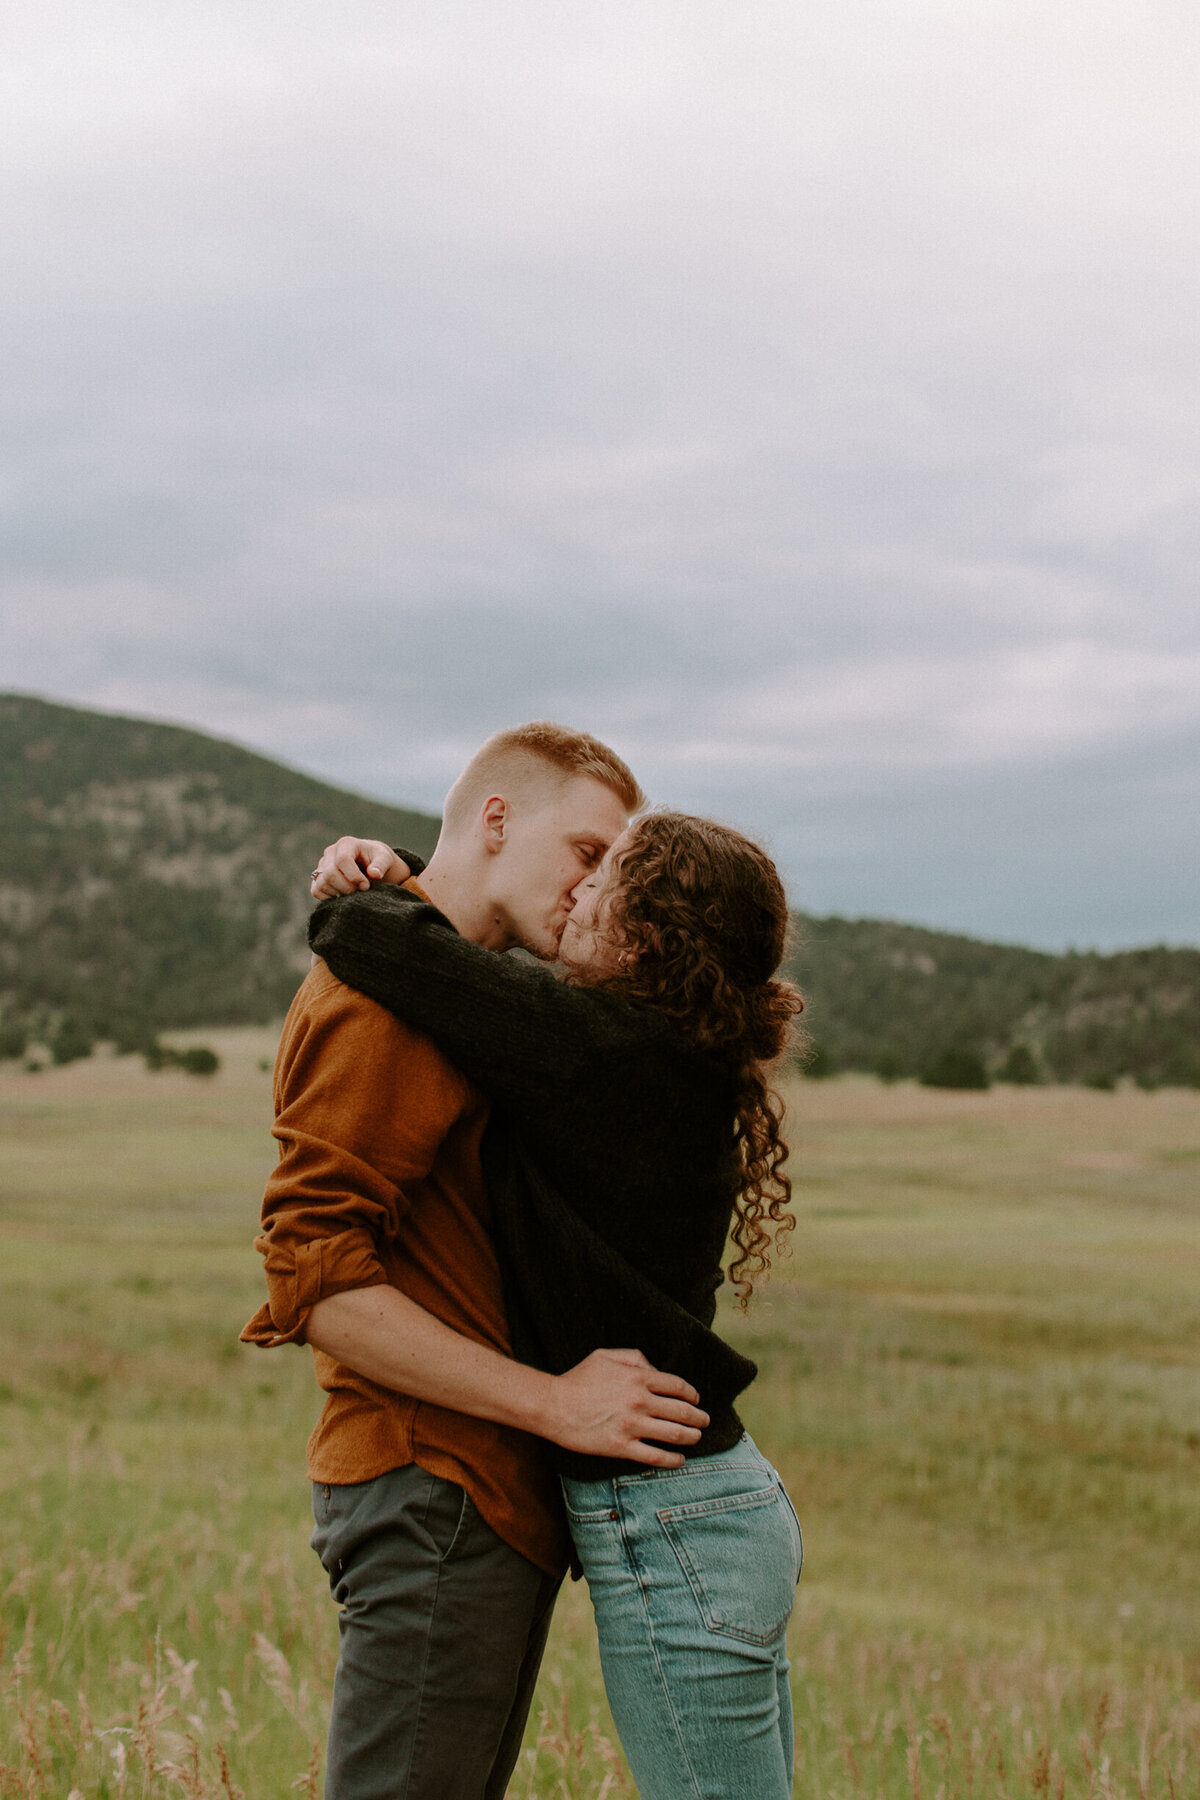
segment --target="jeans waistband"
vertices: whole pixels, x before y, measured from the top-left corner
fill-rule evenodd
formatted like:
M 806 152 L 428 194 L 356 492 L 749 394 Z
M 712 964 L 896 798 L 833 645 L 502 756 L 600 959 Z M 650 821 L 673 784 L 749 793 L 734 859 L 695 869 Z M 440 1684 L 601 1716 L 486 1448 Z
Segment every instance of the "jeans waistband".
M 707 1456 L 690 1458 L 677 1468 L 645 1468 L 629 1474 L 589 1481 L 582 1481 L 567 1477 L 562 1478 L 564 1490 L 581 1506 L 601 1506 L 613 1499 L 620 1490 L 657 1482 L 681 1481 L 728 1469 L 744 1468 L 765 1471 L 774 1480 L 774 1472 L 749 1434 L 743 1433 L 739 1442 L 730 1449 Z

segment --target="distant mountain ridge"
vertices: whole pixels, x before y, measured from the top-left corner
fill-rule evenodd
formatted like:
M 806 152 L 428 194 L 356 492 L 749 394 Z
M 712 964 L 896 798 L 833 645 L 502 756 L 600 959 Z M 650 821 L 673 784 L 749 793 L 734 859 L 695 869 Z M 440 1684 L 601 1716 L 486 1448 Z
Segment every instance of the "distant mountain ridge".
M 307 870 L 324 844 L 345 829 L 430 853 L 439 830 L 436 818 L 351 794 L 233 744 L 182 727 L 97 713 L 17 693 L 0 695 L 0 1039 L 71 1029 L 80 1038 L 107 1037 L 134 1048 L 168 1027 L 266 1021 L 282 1015 L 306 966 Z M 791 971 L 809 997 L 808 1021 L 828 1065 L 915 1075 L 947 1045 L 970 1046 L 996 1070 L 1018 1045 L 1028 1048 L 1034 1067 L 1052 1079 L 1105 1081 L 1119 1076 L 1200 1086 L 1200 950 L 1163 948 L 1061 956 L 888 922 L 800 916 Z
M 832 1066 L 918 1075 L 948 1046 L 975 1048 L 994 1073 L 1004 1068 L 1016 1047 L 1024 1047 L 1041 1078 L 1106 1085 L 1124 1075 L 1148 1085 L 1200 1085 L 1200 950 L 1159 946 L 1104 955 L 1091 952 L 1056 955 L 887 921 L 798 917 L 799 942 L 789 969 L 808 997 L 807 1023 Z
M 18 694 L 0 694 L 0 1008 L 42 1029 L 54 1015 L 67 1014 L 88 1033 L 138 1045 L 160 1027 L 267 1020 L 282 1016 L 308 963 L 304 926 L 310 907 L 305 874 L 327 841 L 346 829 L 403 843 L 426 855 L 435 844 L 440 822 L 427 814 L 361 798 L 238 746 L 182 727 L 97 713 Z

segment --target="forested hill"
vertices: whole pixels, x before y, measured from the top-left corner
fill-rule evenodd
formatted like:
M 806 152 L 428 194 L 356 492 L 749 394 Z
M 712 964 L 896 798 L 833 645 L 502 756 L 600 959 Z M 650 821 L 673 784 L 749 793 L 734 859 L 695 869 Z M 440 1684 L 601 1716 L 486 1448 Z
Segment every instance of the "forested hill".
M 821 1052 L 818 1069 L 854 1068 L 896 1075 L 918 1075 L 949 1047 L 974 1049 L 991 1073 L 1017 1070 L 1017 1078 L 1086 1081 L 1102 1087 L 1125 1075 L 1143 1082 L 1200 1086 L 1200 949 L 1154 947 L 1111 954 L 1079 953 L 1055 955 L 882 921 L 799 917 L 791 971 L 807 995 L 806 1021 Z
M 430 852 L 438 821 L 349 794 L 236 746 L 183 728 L 80 710 L 21 695 L 0 695 L 0 1050 L 16 1053 L 29 1031 L 68 1050 L 102 1037 L 141 1047 L 162 1027 L 271 1020 L 282 1015 L 306 966 L 307 871 L 324 843 L 344 829 Z M 1200 950 L 1145 949 L 1113 955 L 1051 955 L 888 922 L 801 917 L 791 969 L 809 997 L 808 1023 L 823 1054 L 817 1067 L 845 1067 L 915 1075 L 946 1048 L 970 1048 L 996 1073 L 1016 1051 L 1025 1075 L 1103 1082 L 1121 1076 L 1200 1085 Z
M 66 1014 L 82 1033 L 140 1045 L 161 1026 L 270 1020 L 283 1014 L 308 963 L 304 923 L 310 907 L 305 876 L 326 842 L 344 830 L 405 844 L 427 855 L 436 840 L 438 820 L 345 792 L 228 742 L 180 727 L 94 713 L 18 694 L 0 695 L 0 1006 L 12 1029 L 18 1018 L 45 1034 Z

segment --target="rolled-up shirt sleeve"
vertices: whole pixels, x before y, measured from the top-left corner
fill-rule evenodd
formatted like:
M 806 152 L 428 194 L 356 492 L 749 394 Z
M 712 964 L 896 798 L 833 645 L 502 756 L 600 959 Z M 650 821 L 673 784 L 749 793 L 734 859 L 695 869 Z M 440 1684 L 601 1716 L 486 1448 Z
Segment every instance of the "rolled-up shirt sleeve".
M 263 1258 L 268 1299 L 242 1331 L 242 1340 L 267 1348 L 303 1340 L 311 1307 L 333 1294 L 387 1282 L 383 1256 L 396 1239 L 409 1204 L 406 1188 L 428 1173 L 444 1135 L 463 1104 L 462 1083 L 423 1039 L 378 1005 L 339 982 L 319 963 L 302 987 L 285 1026 L 276 1068 L 274 1134 L 279 1144 L 279 1160 L 266 1185 L 256 1248 Z

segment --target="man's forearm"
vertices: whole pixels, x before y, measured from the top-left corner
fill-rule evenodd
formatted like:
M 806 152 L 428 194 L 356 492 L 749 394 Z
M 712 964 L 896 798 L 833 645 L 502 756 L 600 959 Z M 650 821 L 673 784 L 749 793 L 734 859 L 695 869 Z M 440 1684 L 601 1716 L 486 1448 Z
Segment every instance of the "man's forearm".
M 517 1362 L 454 1331 L 395 1288 L 382 1284 L 329 1296 L 313 1305 L 306 1323 L 307 1342 L 379 1386 L 468 1415 L 523 1429 L 571 1450 L 663 1467 L 678 1466 L 682 1454 L 666 1446 L 693 1446 L 709 1422 L 690 1383 L 655 1369 L 634 1349 L 597 1350 L 563 1375 L 553 1376 Z
M 458 1334 L 396 1288 L 383 1284 L 333 1295 L 319 1301 L 310 1312 L 304 1333 L 309 1343 L 379 1385 L 423 1401 L 546 1436 L 552 1423 L 554 1378 Z

